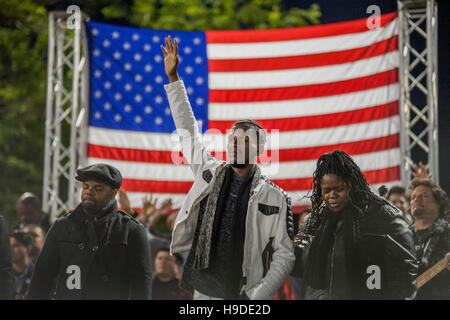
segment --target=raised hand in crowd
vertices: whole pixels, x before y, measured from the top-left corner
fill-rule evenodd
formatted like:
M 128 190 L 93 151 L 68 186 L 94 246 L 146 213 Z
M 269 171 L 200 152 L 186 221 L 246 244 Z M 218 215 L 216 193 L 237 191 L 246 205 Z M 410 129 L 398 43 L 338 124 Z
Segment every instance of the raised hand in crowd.
M 421 162 L 418 162 L 420 163 L 414 165 L 412 169 L 412 175 L 416 178 L 418 178 L 431 179 L 432 175 L 433 174 L 429 174 L 427 169 L 425 165 Z
M 172 201 L 171 199 L 167 199 L 162 203 L 161 207 L 156 210 L 150 219 L 149 226 L 151 228 L 155 228 L 160 219 L 166 217 L 170 214 L 172 207 Z
M 156 197 L 153 201 L 153 197 L 151 194 L 149 197 L 147 196 L 143 198 L 142 213 L 139 218 L 140 218 L 140 222 L 147 226 L 149 224 L 151 216 L 155 213 L 157 200 Z
M 121 189 L 118 192 L 118 199 L 119 205 L 124 212 L 131 216 L 134 216 L 134 211 L 131 207 L 129 199 L 125 190 Z

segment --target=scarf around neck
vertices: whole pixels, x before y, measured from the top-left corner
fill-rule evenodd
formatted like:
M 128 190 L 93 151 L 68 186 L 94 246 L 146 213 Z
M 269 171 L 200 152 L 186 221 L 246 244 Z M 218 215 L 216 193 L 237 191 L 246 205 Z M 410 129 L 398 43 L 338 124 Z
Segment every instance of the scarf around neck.
M 211 252 L 213 235 L 213 231 L 215 224 L 215 217 L 223 210 L 224 204 L 224 200 L 228 191 L 233 174 L 231 164 L 226 164 L 224 168 L 218 173 L 211 191 L 208 196 L 208 198 L 204 213 L 201 220 L 199 236 L 196 247 L 193 268 L 201 270 L 209 267 Z M 261 172 L 259 167 L 256 164 L 250 173 L 249 171 L 247 178 L 251 178 L 253 175 L 250 190 L 254 190 L 261 177 Z

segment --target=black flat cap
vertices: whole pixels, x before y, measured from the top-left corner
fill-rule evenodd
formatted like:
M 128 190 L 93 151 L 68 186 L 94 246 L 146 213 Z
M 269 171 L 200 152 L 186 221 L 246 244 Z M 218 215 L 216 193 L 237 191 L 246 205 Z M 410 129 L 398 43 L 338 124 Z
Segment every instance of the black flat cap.
M 122 182 L 122 178 L 121 174 L 119 170 L 107 164 L 97 163 L 77 170 L 77 176 L 74 178 L 80 181 L 86 181 L 90 179 L 104 183 L 109 185 L 114 188 L 119 189 Z

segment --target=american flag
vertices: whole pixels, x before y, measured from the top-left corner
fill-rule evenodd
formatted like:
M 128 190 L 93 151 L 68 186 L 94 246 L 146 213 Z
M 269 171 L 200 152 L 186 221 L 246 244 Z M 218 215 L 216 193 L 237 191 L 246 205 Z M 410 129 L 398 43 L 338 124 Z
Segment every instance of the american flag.
M 143 196 L 153 194 L 160 202 L 171 197 L 175 208 L 180 207 L 193 182 L 193 176 L 188 166 L 178 160 L 180 147 L 163 85 L 169 82 L 164 71 L 163 55 L 160 46 L 167 34 L 178 40 L 180 57 L 179 74 L 185 84 L 192 107 L 205 141 L 222 141 L 208 146 L 213 155 L 225 160 L 226 132 L 235 120 L 250 118 L 260 123 L 277 143 L 268 145 L 266 156 L 273 162 L 261 160 L 262 173 L 290 194 L 294 213 L 309 205 L 308 192 L 310 188 L 317 158 L 323 153 L 340 149 L 350 154 L 363 171 L 369 184 L 375 189 L 384 184 L 388 187 L 400 183 L 400 161 L 399 134 L 400 130 L 398 68 L 399 64 L 398 37 L 398 19 L 396 13 L 381 15 L 379 28 L 368 28 L 366 19 L 308 27 L 267 30 L 214 31 L 198 32 L 141 29 L 91 22 L 87 23 L 90 55 L 90 106 L 88 136 L 88 164 L 102 162 L 111 164 L 120 170 L 124 178 L 122 188 L 128 192 L 132 207 L 140 210 Z

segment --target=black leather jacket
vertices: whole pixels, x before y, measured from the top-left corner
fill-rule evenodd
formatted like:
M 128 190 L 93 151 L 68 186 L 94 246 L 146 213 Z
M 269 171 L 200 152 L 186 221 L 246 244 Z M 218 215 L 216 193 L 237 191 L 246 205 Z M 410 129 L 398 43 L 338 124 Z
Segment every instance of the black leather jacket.
M 125 213 L 117 209 L 115 199 L 107 213 L 90 223 L 80 204 L 73 212 L 57 220 L 50 229 L 42 251 L 37 260 L 30 287 L 29 294 L 29 299 L 48 299 L 53 287 L 55 279 L 57 278 L 56 299 L 150 299 L 151 293 L 150 249 L 144 226 Z M 73 277 L 75 270 L 73 266 L 78 266 L 80 273 L 80 286 L 76 286 L 76 281 Z
M 413 236 L 401 213 L 391 206 L 374 204 L 362 210 L 351 205 L 353 216 L 351 238 L 353 242 L 351 261 L 342 241 L 336 241 L 339 237 L 335 235 L 326 265 L 327 285 L 323 288 L 315 288 L 310 286 L 309 282 L 308 270 L 313 270 L 320 267 L 309 264 L 308 260 L 309 250 L 314 240 L 320 238 L 320 232 L 329 219 L 318 219 L 316 231 L 308 234 L 307 227 L 311 215 L 306 218 L 296 238 L 296 264 L 293 275 L 303 277 L 307 284 L 306 299 L 415 299 L 416 291 L 415 280 L 418 268 L 415 253 Z M 320 214 L 314 217 L 327 217 L 326 206 L 319 208 Z M 380 276 L 379 286 L 373 287 L 373 278 L 377 272 Z M 348 272 L 348 266 L 352 266 L 353 272 Z M 374 270 L 374 266 L 378 267 L 379 272 Z M 344 283 L 341 278 L 336 278 L 344 275 Z M 337 270 L 341 270 L 340 274 Z

